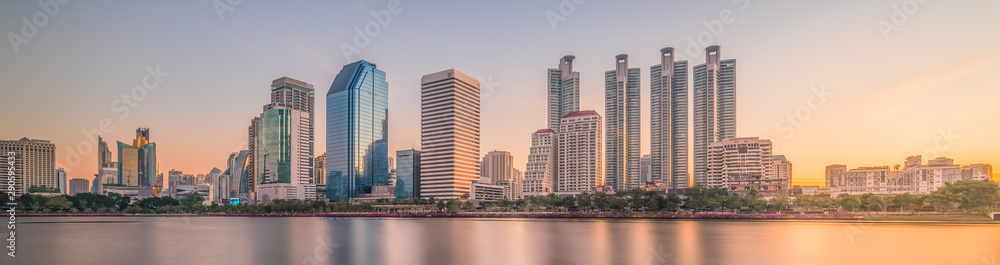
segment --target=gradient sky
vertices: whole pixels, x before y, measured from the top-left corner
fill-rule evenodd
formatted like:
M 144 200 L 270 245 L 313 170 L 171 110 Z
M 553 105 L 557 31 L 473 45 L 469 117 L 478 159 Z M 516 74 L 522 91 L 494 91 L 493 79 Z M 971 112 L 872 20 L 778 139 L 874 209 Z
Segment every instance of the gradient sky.
M 73 177 L 91 178 L 96 171 L 96 151 L 84 131 L 97 130 L 100 119 L 110 119 L 115 129 L 105 133 L 105 139 L 131 142 L 136 127 L 149 127 L 152 141 L 157 142 L 160 173 L 174 168 L 192 174 L 205 174 L 213 167 L 223 168 L 229 153 L 245 148 L 248 123 L 268 101 L 270 80 L 287 76 L 313 84 L 317 89 L 317 156 L 325 151 L 325 94 L 341 66 L 359 59 L 369 60 L 386 72 L 390 88 L 390 152 L 419 146 L 419 77 L 453 67 L 483 82 L 481 151 L 511 150 L 519 169 L 524 169 L 532 132 L 546 125 L 546 69 L 556 67 L 561 56 L 572 54 L 581 77 L 582 108 L 603 112 L 603 72 L 614 68 L 614 55 L 629 53 L 631 66 L 641 68 L 643 154 L 649 153 L 649 67 L 658 63 L 658 49 L 671 46 L 692 65 L 704 63 L 703 45 L 689 42 L 699 36 L 722 48 L 723 57 L 737 59 L 737 135 L 772 139 L 776 153 L 786 155 L 794 164 L 794 182 L 806 185 L 822 183 L 824 166 L 839 163 L 852 167 L 900 164 L 906 156 L 917 154 L 947 156 L 961 164 L 993 163 L 1000 172 L 1000 107 L 996 104 L 1000 94 L 1000 1 L 931 1 L 905 9 L 902 0 L 814 1 L 583 1 L 552 28 L 545 12 L 559 13 L 560 1 L 401 1 L 402 10 L 350 61 L 341 53 L 341 43 L 354 44 L 355 30 L 375 21 L 370 12 L 386 11 L 388 1 L 243 1 L 220 18 L 211 1 L 73 1 L 61 7 L 16 53 L 9 34 L 22 34 L 23 19 L 44 11 L 35 1 L 6 1 L 0 4 L 0 32 L 8 36 L 0 46 L 0 80 L 4 81 L 0 105 L 0 139 L 36 138 L 52 140 L 57 146 L 57 161 Z M 170 74 L 124 117 L 111 109 L 115 100 L 142 83 L 148 66 Z M 826 102 L 808 101 L 814 87 L 828 90 Z M 788 127 L 786 114 L 799 110 L 798 127 Z M 721 31 L 706 27 L 728 12 Z M 880 30 L 879 21 L 898 28 L 885 36 Z M 69 152 L 90 151 L 75 159 Z M 947 130 L 958 137 L 940 135 Z

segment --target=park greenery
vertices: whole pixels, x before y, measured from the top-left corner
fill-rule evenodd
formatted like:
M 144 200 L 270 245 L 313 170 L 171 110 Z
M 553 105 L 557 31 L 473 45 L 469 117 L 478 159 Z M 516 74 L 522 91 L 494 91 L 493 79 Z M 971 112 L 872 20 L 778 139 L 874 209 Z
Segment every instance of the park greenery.
M 686 190 L 684 196 L 671 193 L 665 195 L 650 191 L 633 190 L 610 193 L 584 193 L 573 196 L 559 196 L 554 194 L 528 197 L 523 199 L 473 203 L 466 195 L 459 199 L 449 200 L 422 199 L 402 200 L 385 199 L 367 203 L 328 202 L 316 200 L 275 200 L 266 204 L 221 205 L 217 204 L 204 205 L 205 198 L 199 195 L 189 195 L 179 200 L 169 197 L 156 197 L 136 199 L 114 193 L 103 195 L 84 193 L 48 197 L 31 194 L 15 197 L 20 211 L 32 213 L 115 213 L 138 214 L 188 214 L 211 213 L 244 214 L 351 212 L 373 212 L 376 205 L 431 205 L 440 212 L 574 212 L 650 213 L 679 212 L 779 213 L 822 213 L 873 212 L 877 213 L 898 212 L 930 212 L 987 214 L 996 211 L 1000 203 L 1000 185 L 987 181 L 957 181 L 928 194 L 862 195 L 799 194 L 792 197 L 780 196 L 765 199 L 758 191 L 751 190 L 745 195 L 736 194 L 724 189 L 695 187 Z M 6 204 L 7 196 L 0 196 L 0 204 Z

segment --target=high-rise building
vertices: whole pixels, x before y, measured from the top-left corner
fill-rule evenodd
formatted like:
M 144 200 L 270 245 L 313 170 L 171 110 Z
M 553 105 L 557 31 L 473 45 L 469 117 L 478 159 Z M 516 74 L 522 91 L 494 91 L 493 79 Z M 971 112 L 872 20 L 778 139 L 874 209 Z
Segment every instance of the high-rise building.
M 136 136 L 131 145 L 118 141 L 118 150 L 119 170 L 118 183 L 130 187 L 157 187 L 162 184 L 156 183 L 157 168 L 156 157 L 156 144 L 150 141 L 149 128 L 138 128 L 136 131 Z
M 602 169 L 602 152 L 601 147 L 602 127 L 601 116 L 595 111 L 589 110 L 570 113 L 564 116 L 560 123 L 560 128 L 558 132 L 558 153 L 556 191 L 560 194 L 577 194 L 589 191 L 599 186 L 605 186 L 605 180 Z
M 22 138 L 18 140 L 0 140 L 0 155 L 4 158 L 5 164 L 13 163 L 14 170 L 13 171 L 14 181 L 13 188 L 16 192 L 16 196 L 27 193 L 28 189 L 32 187 L 43 187 L 49 189 L 58 189 L 55 164 L 55 145 L 46 140 L 41 140 Z M 10 188 L 6 185 L 9 181 L 4 181 L 6 191 Z M 5 180 L 9 177 L 4 176 Z
M 514 158 L 509 151 L 500 151 L 496 150 L 488 153 L 484 156 L 481 162 L 480 173 L 480 183 L 485 184 L 499 185 L 503 187 L 504 199 L 509 200 L 515 200 L 520 199 L 522 191 L 521 191 L 523 176 L 517 176 L 520 171 L 514 168 L 513 162 Z
M 82 193 L 89 192 L 89 181 L 85 179 L 79 178 L 74 178 L 69 181 L 69 195 L 74 195 L 78 193 Z
M 684 188 L 688 186 L 688 61 L 676 61 L 673 47 L 660 49 L 660 64 L 650 67 L 650 112 L 651 142 L 650 165 L 650 176 L 653 181 L 659 181 L 671 188 Z
M 708 188 L 724 188 L 734 192 L 745 194 L 751 190 L 756 190 L 768 196 L 778 195 L 782 192 L 787 192 L 787 180 L 779 179 L 773 170 L 774 157 L 772 155 L 772 144 L 770 140 L 762 139 L 755 137 L 742 137 L 725 139 L 710 145 L 708 155 Z
M 573 71 L 573 61 L 575 57 L 571 55 L 567 55 L 560 59 L 560 63 L 558 68 L 552 68 L 548 69 L 548 125 L 550 129 L 558 129 L 561 118 L 565 115 L 569 113 L 578 111 L 580 107 L 580 73 Z
M 735 59 L 722 60 L 720 46 L 711 46 L 706 48 L 706 63 L 698 65 L 693 67 L 694 106 L 693 111 L 694 133 L 693 137 L 694 169 L 694 183 L 705 186 L 709 185 L 708 181 L 708 153 L 709 145 L 722 140 L 735 137 L 735 110 L 736 106 L 735 97 Z
M 396 193 L 396 198 L 400 200 L 406 200 L 416 198 L 420 198 L 419 189 L 418 190 L 421 173 L 420 165 L 421 157 L 421 152 L 414 149 L 410 149 L 406 150 L 400 150 L 396 152 L 396 179 L 395 183 Z
M 292 78 L 283 77 L 273 81 L 271 87 L 271 102 L 265 105 L 261 114 L 255 125 L 251 125 L 250 132 L 255 132 L 253 148 L 254 164 L 255 201 L 265 203 L 275 199 L 297 199 L 302 200 L 314 198 L 316 186 L 312 182 L 314 129 L 314 89 L 312 85 Z
M 248 187 L 247 162 L 249 153 L 248 150 L 240 150 L 242 151 L 232 153 L 227 162 L 227 169 L 224 173 L 229 178 L 228 188 L 224 193 L 219 196 L 225 199 L 230 199 L 234 198 L 243 199 L 248 199 Z
M 327 181 L 326 185 L 327 199 L 331 201 L 349 201 L 364 194 L 371 193 L 374 186 L 388 185 L 388 85 L 385 72 L 377 68 L 375 64 L 362 60 L 344 66 L 333 82 L 327 95 L 326 166 Z
M 251 203 L 256 203 L 257 177 L 256 165 L 257 149 L 257 140 L 258 128 L 257 126 L 260 120 L 260 117 L 253 117 L 249 126 L 248 127 L 248 144 L 246 168 L 247 191 L 248 199 Z
M 640 68 L 628 68 L 628 56 L 624 54 L 616 55 L 616 69 L 605 73 L 605 83 L 606 91 L 605 95 L 606 147 L 606 163 L 605 172 L 606 184 L 614 190 L 626 190 L 639 188 L 640 130 Z
M 56 185 L 59 192 L 59 193 L 64 195 L 68 193 L 68 185 L 67 176 L 65 171 L 62 167 L 58 169 L 57 168 L 55 173 L 56 179 Z
M 419 192 L 421 197 L 443 199 L 454 199 L 471 192 L 472 181 L 479 179 L 480 117 L 480 86 L 479 81 L 455 69 L 451 69 L 426 75 L 421 78 L 421 171 Z
M 522 196 L 543 196 L 555 191 L 555 185 L 557 169 L 557 137 L 555 132 L 551 129 L 542 129 L 532 133 L 532 142 L 522 184 Z
M 774 155 L 773 158 L 773 167 L 772 171 L 776 177 L 781 183 L 783 187 L 779 187 L 779 189 L 786 190 L 791 190 L 792 186 L 792 163 L 783 155 Z
M 102 136 L 98 136 L 98 175 L 104 176 L 103 168 L 112 167 L 117 167 L 112 165 L 113 161 L 113 155 L 109 148 L 107 143 L 103 140 Z
M 643 155 L 640 159 L 640 181 L 645 182 L 652 182 L 651 171 L 652 171 L 651 164 L 651 155 Z
M 312 182 L 319 186 L 319 185 L 326 186 L 326 173 L 325 169 L 326 165 L 326 153 L 323 154 L 315 158 L 313 163 L 314 167 L 313 176 L 313 180 Z

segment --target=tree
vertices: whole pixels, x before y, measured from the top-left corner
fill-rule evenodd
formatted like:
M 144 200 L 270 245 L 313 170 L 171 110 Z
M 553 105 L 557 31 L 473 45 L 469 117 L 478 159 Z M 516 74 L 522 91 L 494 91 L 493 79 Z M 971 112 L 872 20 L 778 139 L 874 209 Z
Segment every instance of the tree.
M 201 209 L 202 204 L 205 199 L 201 195 L 195 194 L 191 194 L 186 196 L 179 201 L 181 208 L 187 211 L 196 211 Z M 274 200 L 277 201 L 279 200 Z
M 66 197 L 67 196 L 57 196 L 50 199 L 47 205 L 47 208 L 57 211 L 63 211 L 68 209 L 73 206 L 72 202 L 69 201 Z
M 957 204 L 957 208 L 964 210 L 968 212 L 978 208 L 986 207 L 991 208 L 1000 204 L 1000 186 L 987 180 L 981 181 L 965 180 L 952 183 L 946 183 L 944 187 L 940 188 L 931 194 L 932 197 L 937 196 L 942 196 L 951 202 Z M 946 200 L 943 198 L 934 198 L 937 200 Z

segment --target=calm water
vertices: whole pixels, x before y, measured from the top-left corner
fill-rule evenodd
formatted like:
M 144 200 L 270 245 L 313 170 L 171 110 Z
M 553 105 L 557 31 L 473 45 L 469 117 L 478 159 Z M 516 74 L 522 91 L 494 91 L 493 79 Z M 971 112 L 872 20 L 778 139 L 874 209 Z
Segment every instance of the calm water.
M 0 264 L 382 264 L 726 264 L 944 264 L 1000 265 L 1000 224 L 982 224 L 793 222 L 531 219 L 357 219 L 215 217 L 20 217 L 17 229 L 17 258 L 1 257 Z

